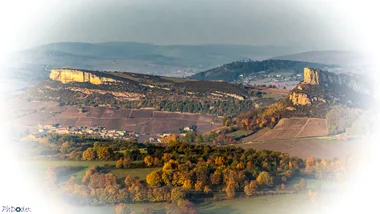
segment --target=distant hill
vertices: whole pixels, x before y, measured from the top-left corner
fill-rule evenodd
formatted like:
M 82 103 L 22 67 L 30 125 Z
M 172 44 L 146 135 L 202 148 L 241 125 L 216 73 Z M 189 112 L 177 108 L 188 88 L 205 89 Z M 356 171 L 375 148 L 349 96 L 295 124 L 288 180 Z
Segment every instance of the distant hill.
M 279 55 L 294 53 L 295 50 L 289 48 L 269 46 L 220 45 L 159 45 L 143 43 L 123 42 L 87 43 L 67 42 L 44 45 L 15 53 L 11 56 L 9 61 L 6 65 L 13 73 L 23 69 L 23 76 L 28 69 L 31 74 L 24 77 L 37 79 L 46 78 L 50 69 L 60 67 L 73 67 L 81 69 L 100 70 L 110 71 L 115 70 L 139 73 L 160 75 L 181 77 L 188 76 L 197 72 L 215 67 L 231 61 L 252 59 L 256 60 L 260 60 Z
M 272 59 L 283 60 L 287 60 L 300 61 L 317 63 L 326 64 L 331 64 L 343 66 L 347 68 L 352 66 L 356 66 L 360 65 L 367 64 L 365 56 L 358 53 L 352 51 L 330 50 L 326 50 L 324 51 L 311 51 L 299 53 L 288 55 L 279 56 L 271 58 Z
M 207 80 L 222 80 L 228 82 L 232 82 L 238 80 L 240 76 L 247 77 L 258 78 L 258 76 L 263 76 L 270 74 L 282 74 L 287 73 L 288 75 L 292 75 L 299 74 L 303 73 L 305 67 L 310 67 L 322 69 L 326 69 L 329 67 L 337 67 L 335 66 L 329 66 L 325 64 L 295 61 L 283 60 L 272 60 L 254 61 L 251 60 L 247 61 L 240 61 L 234 62 L 215 68 L 202 72 L 193 75 L 190 77 L 194 79 Z

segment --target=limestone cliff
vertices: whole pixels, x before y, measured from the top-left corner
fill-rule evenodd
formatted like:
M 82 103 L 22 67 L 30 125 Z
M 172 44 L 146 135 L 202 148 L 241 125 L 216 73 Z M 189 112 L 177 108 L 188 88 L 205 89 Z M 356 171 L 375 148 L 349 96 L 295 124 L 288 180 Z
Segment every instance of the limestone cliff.
M 338 75 L 333 73 L 317 69 L 314 69 L 305 67 L 304 70 L 304 79 L 303 83 L 306 84 L 317 85 L 321 85 L 327 87 L 345 87 L 361 93 L 370 94 L 372 90 L 371 89 L 371 84 L 367 82 L 365 82 L 363 78 L 360 78 L 355 76 L 351 76 L 346 74 L 342 74 Z
M 294 105 L 309 105 L 313 103 L 325 103 L 328 101 L 325 99 L 339 99 L 340 95 L 337 93 L 352 93 L 348 91 L 353 91 L 358 92 L 362 94 L 371 94 L 371 86 L 364 81 L 358 77 L 342 74 L 338 75 L 330 72 L 304 67 L 304 80 L 298 84 L 296 88 L 291 91 L 288 98 Z
M 61 82 L 61 83 L 66 84 L 72 82 L 85 82 L 98 85 L 101 84 L 107 84 L 119 81 L 111 78 L 103 77 L 101 77 L 89 72 L 85 71 L 78 70 L 72 69 L 52 69 L 49 76 L 50 79 Z
M 307 95 L 308 94 L 294 92 L 289 95 L 289 99 L 291 100 L 294 105 L 307 105 L 311 104 L 311 102 Z

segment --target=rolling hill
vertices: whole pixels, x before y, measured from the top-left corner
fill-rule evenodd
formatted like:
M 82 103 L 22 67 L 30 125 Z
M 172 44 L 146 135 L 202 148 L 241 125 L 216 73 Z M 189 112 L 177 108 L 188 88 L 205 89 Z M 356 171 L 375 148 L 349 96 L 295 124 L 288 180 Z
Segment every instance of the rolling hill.
M 63 106 L 68 105 L 103 106 L 132 109 L 149 108 L 165 111 L 198 113 L 220 115 L 235 114 L 240 112 L 247 111 L 254 106 L 265 106 L 273 103 L 277 101 L 275 98 L 262 96 L 261 88 L 255 87 L 251 87 L 223 82 L 216 82 L 177 78 L 142 74 L 125 72 L 107 72 L 77 69 L 61 68 L 63 69 L 52 69 L 49 75 L 49 79 L 44 81 L 32 88 L 24 95 L 26 99 L 42 101 L 54 101 Z
M 11 55 L 6 65 L 8 71 L 14 76 L 35 79 L 41 79 L 46 78 L 51 68 L 68 67 L 82 69 L 94 70 L 115 71 L 115 70 L 139 73 L 181 77 L 190 75 L 200 71 L 209 69 L 231 61 L 253 59 L 260 60 L 279 55 L 292 53 L 295 51 L 289 48 L 269 46 L 220 45 L 159 45 L 143 43 L 122 42 L 87 43 L 71 42 L 63 42 L 44 45 L 15 53 Z M 17 75 L 21 72 L 24 75 Z
M 337 67 L 335 66 L 329 66 L 325 64 L 314 63 L 284 60 L 272 60 L 254 61 L 251 60 L 247 61 L 239 61 L 230 63 L 219 67 L 195 74 L 190 77 L 194 79 L 207 80 L 222 80 L 228 82 L 233 82 L 239 80 L 240 77 L 245 77 L 249 79 L 257 79 L 264 78 L 271 74 L 286 74 L 290 75 L 302 74 L 304 67 L 310 67 L 322 69 L 327 69 L 330 67 Z
M 346 73 L 357 73 L 363 75 L 367 75 L 367 69 L 371 67 L 371 63 L 368 57 L 364 54 L 352 51 L 330 50 L 323 51 L 311 51 L 299 53 L 289 55 L 277 56 L 270 59 L 283 60 L 288 60 L 308 62 L 316 63 L 327 64 L 339 65 L 343 69 L 338 69 L 337 72 L 341 72 L 342 71 Z

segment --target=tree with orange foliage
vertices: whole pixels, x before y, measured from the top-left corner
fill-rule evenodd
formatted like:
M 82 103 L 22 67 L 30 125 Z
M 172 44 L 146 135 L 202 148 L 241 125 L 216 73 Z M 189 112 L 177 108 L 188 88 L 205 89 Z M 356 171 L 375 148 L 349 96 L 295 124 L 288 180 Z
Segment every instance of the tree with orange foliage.
M 168 144 L 178 144 L 178 135 L 176 134 L 170 134 L 162 138 L 163 143 Z
M 123 160 L 121 159 L 119 159 L 116 163 L 116 167 L 117 169 L 122 168 L 123 164 Z
M 177 203 L 179 200 L 183 200 L 185 197 L 185 192 L 182 188 L 178 187 L 174 188 L 171 191 L 171 201 L 175 203 Z
M 162 159 L 164 162 L 168 162 L 171 158 L 171 154 L 169 153 L 164 153 L 163 157 L 162 155 Z
M 236 168 L 240 170 L 244 169 L 244 164 L 240 162 L 240 164 L 239 162 L 236 166 Z
M 257 183 L 255 180 L 252 180 L 251 182 L 244 187 L 244 191 L 247 196 L 252 196 L 256 189 Z
M 306 165 L 306 168 L 313 168 L 315 165 L 315 161 L 314 157 L 310 156 L 312 157 L 308 157 L 305 161 Z
M 203 191 L 204 186 L 204 182 L 202 181 L 197 181 L 194 186 L 196 191 Z
M 112 156 L 112 152 L 110 148 L 108 147 L 99 147 L 97 150 L 97 156 L 99 160 L 109 160 L 111 157 Z
M 95 160 L 95 153 L 93 148 L 89 148 L 85 150 L 82 155 L 83 160 L 90 160 L 88 161 L 92 160 Z
M 160 165 L 160 161 L 159 158 L 155 157 L 153 162 L 153 166 L 157 167 L 158 166 Z
M 182 188 L 186 190 L 190 190 L 192 187 L 192 183 L 191 179 L 186 179 L 183 184 L 182 187 Z
M 225 189 L 225 191 L 227 195 L 228 198 L 233 198 L 235 195 L 235 185 L 232 183 L 228 183 Z
M 212 174 L 211 174 L 210 178 L 211 184 L 214 184 L 219 185 L 221 182 L 221 174 L 218 170 L 216 171 Z
M 264 186 L 272 186 L 273 184 L 273 179 L 269 174 L 269 173 L 265 171 L 261 171 L 263 172 L 260 172 L 256 179 L 257 183 L 258 184 Z
M 129 175 L 127 175 L 124 181 L 124 183 L 126 187 L 130 187 L 134 185 L 136 183 L 136 179 Z
M 71 153 L 70 151 L 69 158 L 71 160 L 75 160 L 77 158 L 78 152 L 76 151 L 72 151 Z
M 61 145 L 60 152 L 63 153 L 67 153 L 70 147 L 70 143 L 69 142 L 65 142 Z
M 131 167 L 132 161 L 133 160 L 129 157 L 124 157 L 123 162 L 123 166 L 124 168 L 128 168 Z
M 215 164 L 219 166 L 223 165 L 224 163 L 224 158 L 220 156 L 219 156 L 215 158 Z
M 152 188 L 160 187 L 162 182 L 161 177 L 161 176 L 158 171 L 154 171 L 152 172 L 146 176 L 146 181 L 148 185 Z
M 205 186 L 203 191 L 207 194 L 211 192 L 212 191 L 210 187 L 207 185 Z
M 153 162 L 154 160 L 152 156 L 149 155 L 144 158 L 144 163 L 147 164 L 145 165 L 149 167 L 153 165 Z
M 248 129 L 249 125 L 249 120 L 246 118 L 241 121 L 243 127 L 247 129 Z
M 248 167 L 251 167 L 252 166 L 252 162 L 250 161 L 248 161 L 247 164 Z

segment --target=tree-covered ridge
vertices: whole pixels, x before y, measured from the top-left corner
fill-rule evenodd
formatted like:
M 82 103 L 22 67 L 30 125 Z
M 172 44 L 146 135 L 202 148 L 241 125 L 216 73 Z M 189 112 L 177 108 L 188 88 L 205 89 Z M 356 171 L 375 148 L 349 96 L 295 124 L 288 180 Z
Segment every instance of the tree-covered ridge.
M 82 70 L 59 69 L 66 72 L 64 77 L 60 77 L 65 84 L 55 80 L 48 80 L 41 83 L 24 94 L 24 98 L 29 100 L 50 101 L 54 101 L 58 102 L 62 105 L 106 106 L 121 108 L 131 108 L 135 109 L 146 108 L 153 108 L 157 110 L 176 112 L 184 112 L 208 114 L 221 115 L 229 115 L 246 111 L 256 105 L 264 106 L 275 102 L 276 100 L 271 97 L 264 97 L 263 87 L 250 87 L 239 84 L 234 84 L 223 82 L 203 81 L 155 76 L 132 73 L 118 72 L 105 72 Z M 89 82 L 80 82 L 70 81 L 75 77 L 80 77 L 79 72 L 84 72 L 90 76 L 94 75 L 99 79 L 111 79 L 114 81 L 106 84 L 92 84 Z M 76 76 L 70 77 L 70 71 L 76 72 Z
M 279 72 L 291 72 L 295 74 L 302 74 L 304 67 L 310 67 L 317 68 L 321 69 L 326 67 L 327 65 L 315 63 L 303 62 L 298 61 L 278 60 L 272 60 L 254 61 L 251 60 L 247 61 L 238 61 L 222 65 L 222 66 L 202 72 L 193 75 L 191 78 L 203 80 L 222 80 L 228 82 L 232 82 L 237 80 L 239 75 L 247 76 L 251 74 L 262 72 L 266 73 Z

